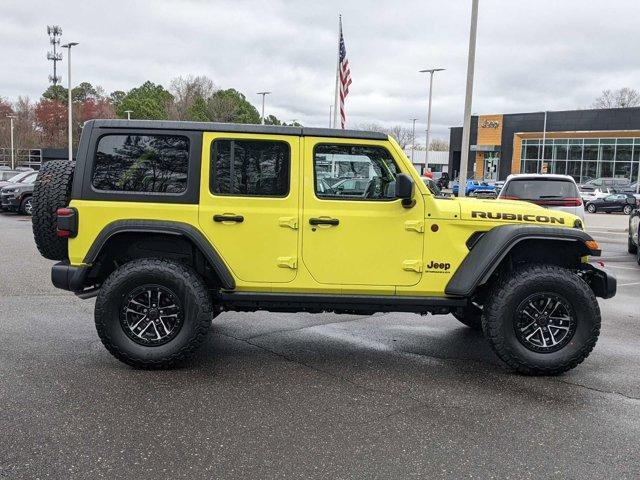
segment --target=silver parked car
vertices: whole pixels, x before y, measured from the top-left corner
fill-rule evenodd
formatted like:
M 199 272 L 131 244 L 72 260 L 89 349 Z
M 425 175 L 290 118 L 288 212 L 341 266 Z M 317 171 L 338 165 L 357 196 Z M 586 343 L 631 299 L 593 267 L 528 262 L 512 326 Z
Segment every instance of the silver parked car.
M 584 204 L 575 181 L 572 176 L 553 174 L 515 174 L 509 176 L 501 190 L 498 198 L 528 201 L 553 210 L 559 210 L 576 215 L 584 220 Z

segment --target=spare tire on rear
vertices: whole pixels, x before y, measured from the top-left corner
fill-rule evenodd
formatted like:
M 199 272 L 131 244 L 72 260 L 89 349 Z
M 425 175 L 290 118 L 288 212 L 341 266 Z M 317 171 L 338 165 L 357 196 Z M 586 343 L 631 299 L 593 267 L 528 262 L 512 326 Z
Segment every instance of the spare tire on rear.
M 68 205 L 70 199 L 75 162 L 63 160 L 64 161 L 50 161 L 43 164 L 40 169 L 34 187 L 33 195 L 32 226 L 36 245 L 42 256 L 51 260 L 63 260 L 68 258 L 68 243 L 67 238 L 57 237 L 57 209 Z

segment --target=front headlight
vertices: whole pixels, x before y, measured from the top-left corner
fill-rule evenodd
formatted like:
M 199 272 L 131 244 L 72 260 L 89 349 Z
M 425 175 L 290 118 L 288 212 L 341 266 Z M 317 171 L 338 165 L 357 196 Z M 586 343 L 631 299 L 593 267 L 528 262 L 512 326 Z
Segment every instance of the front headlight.
M 18 188 L 10 188 L 6 189 L 2 189 L 2 193 L 14 193 L 18 191 Z

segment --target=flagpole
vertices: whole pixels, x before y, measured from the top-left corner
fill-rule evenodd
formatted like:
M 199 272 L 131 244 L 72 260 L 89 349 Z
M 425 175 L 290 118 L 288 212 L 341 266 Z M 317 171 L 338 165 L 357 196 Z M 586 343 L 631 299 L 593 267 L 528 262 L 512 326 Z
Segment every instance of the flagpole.
M 338 31 L 337 52 L 336 72 L 335 85 L 334 101 L 333 120 L 333 128 L 337 128 L 338 123 L 339 97 L 339 84 L 340 62 L 340 48 L 341 24 L 341 15 L 339 15 L 339 27 Z

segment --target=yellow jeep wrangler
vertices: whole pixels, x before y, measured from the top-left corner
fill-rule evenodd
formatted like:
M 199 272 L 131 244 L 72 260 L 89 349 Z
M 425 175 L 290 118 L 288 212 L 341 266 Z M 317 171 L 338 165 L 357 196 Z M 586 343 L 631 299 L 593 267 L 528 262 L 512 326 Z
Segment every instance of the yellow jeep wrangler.
M 325 312 L 368 314 L 379 312 L 450 314 L 468 327 L 482 330 L 494 351 L 511 368 L 524 374 L 556 374 L 575 367 L 589 355 L 598 338 L 601 319 L 596 297 L 609 298 L 616 294 L 616 278 L 587 262 L 589 255 L 600 255 L 598 244 L 584 231 L 580 218 L 524 202 L 454 198 L 435 195 L 426 187 L 397 143 L 386 134 L 314 128 L 157 121 L 93 120 L 84 125 L 76 162 L 48 162 L 42 166 L 34 188 L 33 232 L 42 256 L 60 261 L 52 267 L 52 283 L 85 299 L 96 295 L 95 322 L 100 339 L 114 356 L 132 366 L 150 368 L 168 367 L 188 357 L 203 342 L 215 316 L 226 310 L 245 311 Z

